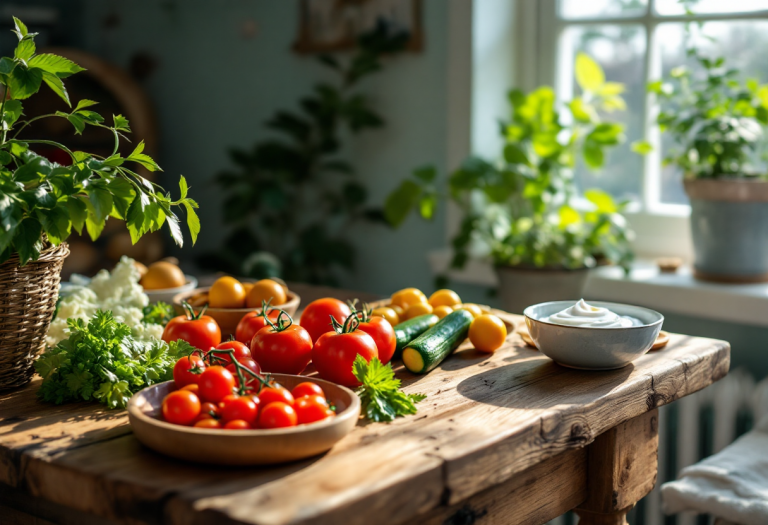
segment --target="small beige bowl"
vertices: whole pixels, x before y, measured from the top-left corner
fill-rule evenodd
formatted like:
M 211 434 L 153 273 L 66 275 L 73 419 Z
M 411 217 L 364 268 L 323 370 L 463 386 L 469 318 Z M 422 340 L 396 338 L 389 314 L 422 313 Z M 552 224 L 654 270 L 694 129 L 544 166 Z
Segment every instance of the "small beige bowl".
M 337 416 L 319 422 L 281 429 L 243 430 L 204 429 L 171 424 L 160 419 L 163 397 L 176 389 L 174 382 L 170 381 L 148 387 L 133 395 L 127 406 L 130 424 L 137 439 L 146 446 L 162 454 L 193 462 L 224 465 L 263 465 L 287 462 L 314 456 L 329 450 L 355 427 L 360 415 L 360 401 L 357 395 L 348 388 L 316 378 L 282 374 L 271 374 L 279 383 L 290 390 L 303 381 L 314 381 L 323 389 L 329 402 L 336 406 Z
M 164 302 L 171 303 L 176 295 L 194 290 L 198 286 L 198 282 L 196 278 L 189 275 L 185 275 L 186 280 L 185 284 L 179 287 L 160 289 L 144 289 L 144 292 L 149 298 L 150 303 Z
M 244 315 L 261 308 L 207 308 L 206 314 L 213 318 L 218 324 L 221 330 L 223 338 L 235 333 L 237 325 Z M 202 287 L 177 294 L 173 299 L 173 305 L 178 315 L 183 315 L 184 311 L 182 305 L 182 301 L 186 300 L 192 296 L 199 293 L 207 293 L 210 287 Z M 284 305 L 270 305 L 283 310 L 290 315 L 294 316 L 300 304 L 300 297 L 292 291 L 286 291 L 287 301 Z M 196 306 L 195 310 L 200 310 Z

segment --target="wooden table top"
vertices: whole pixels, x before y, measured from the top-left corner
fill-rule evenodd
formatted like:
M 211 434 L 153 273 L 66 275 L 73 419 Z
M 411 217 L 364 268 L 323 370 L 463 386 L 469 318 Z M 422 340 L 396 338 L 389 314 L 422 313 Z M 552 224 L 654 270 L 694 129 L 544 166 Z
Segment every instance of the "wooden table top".
M 564 451 L 588 445 L 600 434 L 623 422 L 710 385 L 728 373 L 730 354 L 728 342 L 673 334 L 668 347 L 650 353 L 623 369 L 605 372 L 577 371 L 558 366 L 511 333 L 505 345 L 492 355 L 461 349 L 428 375 L 417 377 L 398 367 L 406 391 L 428 394 L 416 414 L 385 425 L 361 421 L 354 431 L 323 456 L 282 466 L 258 468 L 216 468 L 182 463 L 145 449 L 132 435 L 125 410 L 107 410 L 94 403 L 53 406 L 36 400 L 39 378 L 23 389 L 0 395 L 0 481 L 22 493 L 121 522 L 226 523 L 273 525 L 304 523 L 351 524 L 400 523 L 443 505 L 458 503 Z M 351 297 L 347 292 L 296 286 L 304 304 L 320 296 Z M 523 318 L 507 314 L 507 319 L 520 325 Z M 368 301 L 374 297 L 354 294 Z

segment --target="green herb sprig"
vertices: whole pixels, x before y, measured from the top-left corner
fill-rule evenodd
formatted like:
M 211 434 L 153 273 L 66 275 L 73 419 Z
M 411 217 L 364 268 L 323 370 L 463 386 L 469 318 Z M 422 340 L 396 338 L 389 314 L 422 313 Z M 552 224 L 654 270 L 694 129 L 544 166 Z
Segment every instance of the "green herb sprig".
M 365 417 L 375 422 L 391 422 L 397 417 L 414 414 L 418 411 L 415 404 L 425 399 L 427 396 L 423 394 L 406 394 L 400 390 L 401 381 L 395 378 L 391 364 L 383 365 L 379 359 L 375 357 L 368 363 L 362 356 L 358 355 L 353 364 L 353 372 L 355 376 L 362 384 L 357 390 L 358 397 L 360 397 Z
M 165 325 L 176 315 L 173 306 L 164 302 L 160 301 L 156 303 L 148 305 L 143 308 L 143 317 L 142 322 L 146 324 L 154 324 Z

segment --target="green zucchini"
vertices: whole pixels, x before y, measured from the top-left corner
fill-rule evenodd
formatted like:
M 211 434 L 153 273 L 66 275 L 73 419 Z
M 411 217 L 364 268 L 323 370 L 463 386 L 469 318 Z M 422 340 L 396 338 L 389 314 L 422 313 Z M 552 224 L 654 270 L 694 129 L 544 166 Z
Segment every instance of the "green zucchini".
M 393 358 L 399 359 L 405 346 L 432 327 L 438 322 L 439 318 L 433 314 L 426 314 L 408 320 L 395 326 L 394 328 L 396 339 L 396 350 Z
M 408 344 L 403 351 L 402 359 L 407 369 L 414 373 L 424 374 L 435 368 L 463 342 L 467 337 L 470 325 L 474 317 L 468 310 L 460 309 L 449 314 L 442 319 L 433 327 Z

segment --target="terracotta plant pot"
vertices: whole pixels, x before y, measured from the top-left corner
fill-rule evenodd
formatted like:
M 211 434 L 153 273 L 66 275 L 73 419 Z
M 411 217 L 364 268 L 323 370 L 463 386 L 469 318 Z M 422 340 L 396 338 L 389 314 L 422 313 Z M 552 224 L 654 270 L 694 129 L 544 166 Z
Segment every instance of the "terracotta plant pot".
M 734 178 L 730 179 L 690 179 L 683 182 L 691 203 L 691 229 L 694 248 L 694 273 L 697 278 L 705 280 L 746 283 L 768 281 L 768 181 Z
M 503 310 L 521 314 L 528 306 L 546 302 L 562 300 L 577 300 L 581 297 L 589 272 L 589 268 L 584 268 L 572 270 L 558 269 L 538 269 L 503 266 L 497 266 L 496 270 L 499 280 L 499 295 Z

